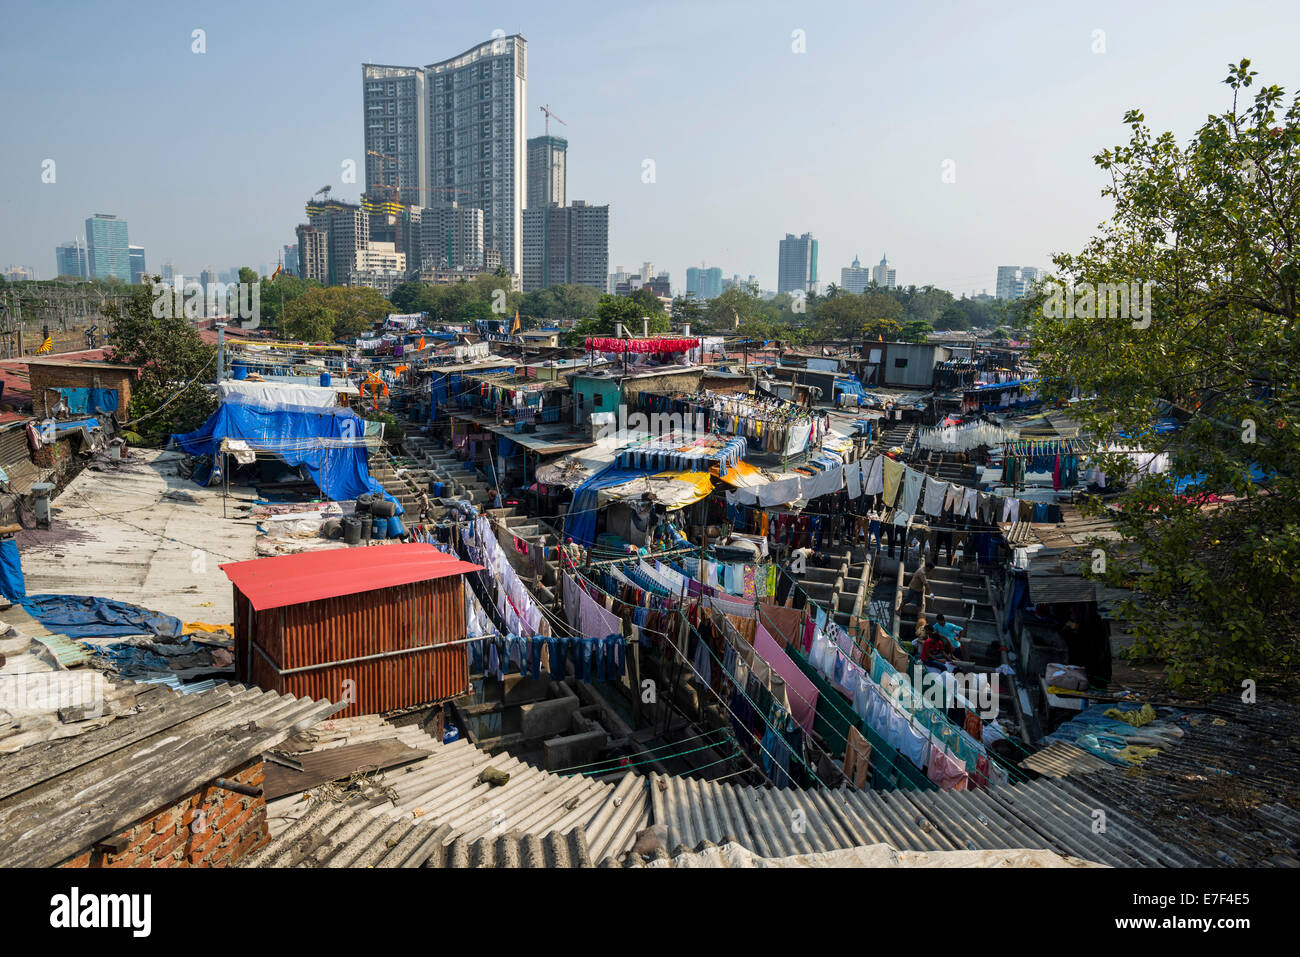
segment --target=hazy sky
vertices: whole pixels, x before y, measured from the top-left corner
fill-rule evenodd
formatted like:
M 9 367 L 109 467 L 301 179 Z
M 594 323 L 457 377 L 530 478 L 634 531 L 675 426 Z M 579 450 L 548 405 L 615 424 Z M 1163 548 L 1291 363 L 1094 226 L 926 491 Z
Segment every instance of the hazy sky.
M 0 264 L 24 264 L 52 277 L 55 244 L 83 233 L 85 217 L 100 211 L 128 219 L 131 243 L 144 246 L 151 271 L 169 258 L 182 270 L 275 262 L 315 190 L 330 182 L 336 196 L 356 200 L 362 185 L 341 184 L 340 163 L 354 158 L 364 178 L 360 63 L 421 65 L 448 58 L 502 30 L 528 39 L 528 135 L 543 132 L 542 103 L 568 123 L 552 126 L 569 140 L 569 198 L 611 205 L 610 269 L 653 261 L 684 290 L 686 266 L 703 262 L 775 287 L 779 239 L 809 231 L 819 240 L 820 279 L 834 282 L 856 254 L 871 264 L 887 252 L 902 284 L 933 284 L 959 292 L 991 291 L 998 264 L 1047 265 L 1052 252 L 1077 249 L 1107 214 L 1093 153 L 1124 140 L 1123 111 L 1140 106 L 1153 126 L 1185 135 L 1228 104 L 1227 63 L 1249 56 L 1263 81 L 1294 91 L 1300 81 L 1300 2 L 1277 2 L 783 2 L 533 2 L 5 3 L 0 21 L 0 85 L 7 109 L 0 146 Z M 190 51 L 195 28 L 206 30 L 206 54 Z M 41 183 L 45 159 L 55 159 L 56 183 Z M 656 182 L 642 183 L 644 159 L 655 160 Z M 953 160 L 956 182 L 942 182 L 944 161 Z M 793 52 L 795 30 L 802 30 L 807 52 Z M 1095 31 L 1104 31 L 1104 52 L 1094 53 Z

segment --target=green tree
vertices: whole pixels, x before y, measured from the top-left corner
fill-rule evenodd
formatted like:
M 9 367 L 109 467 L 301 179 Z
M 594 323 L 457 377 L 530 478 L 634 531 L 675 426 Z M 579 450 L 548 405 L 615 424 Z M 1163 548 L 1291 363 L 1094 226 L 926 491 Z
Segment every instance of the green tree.
M 955 302 L 947 306 L 934 324 L 934 329 L 939 331 L 958 330 L 967 330 L 971 328 L 971 322 L 967 317 L 966 312 L 960 304 Z
M 918 319 L 912 319 L 903 324 L 901 333 L 902 341 L 917 343 L 926 342 L 932 329 L 931 323 Z
M 756 289 L 749 286 L 734 286 L 723 291 L 719 296 L 708 302 L 704 310 L 704 322 L 707 327 L 716 331 L 728 331 L 748 323 L 762 321 L 765 317 Z
M 293 301 L 311 289 L 322 288 L 318 281 L 302 279 L 283 272 L 273 280 L 263 280 L 259 293 L 260 327 L 279 331 L 282 323 L 284 309 Z
M 149 445 L 162 445 L 170 434 L 191 431 L 203 423 L 216 408 L 216 397 L 206 386 L 216 379 L 216 348 L 204 343 L 189 319 L 182 315 L 158 318 L 153 313 L 155 294 L 152 284 L 143 284 L 120 306 L 113 302 L 104 307 L 103 313 L 113 329 L 112 361 L 138 366 L 140 371 L 132 387 L 131 403 L 123 420 Z
M 392 304 L 373 288 L 332 286 L 310 289 L 287 305 L 281 326 L 283 334 L 303 341 L 318 342 L 355 337 L 372 328 L 394 310 Z
M 1244 103 L 1255 76 L 1244 59 L 1224 80 L 1233 93 L 1230 109 L 1210 116 L 1184 147 L 1170 133 L 1154 134 L 1136 109 L 1126 114 L 1129 143 L 1099 152 L 1094 161 L 1108 176 L 1114 215 L 1080 253 L 1056 255 L 1053 282 L 1074 285 L 1078 293 L 1068 311 L 1062 285 L 1043 287 L 1034 307 L 1033 346 L 1048 397 L 1063 398 L 1077 386 L 1087 398 L 1070 412 L 1095 437 L 1133 436 L 1123 441 L 1172 456 L 1169 474 L 1134 477 L 1112 513 L 1122 543 L 1102 543 L 1105 564 L 1085 563 L 1106 580 L 1135 587 L 1134 599 L 1121 609 L 1137 639 L 1132 654 L 1164 661 L 1174 687 L 1226 690 L 1249 678 L 1294 671 L 1300 651 L 1300 396 L 1296 377 L 1300 352 L 1300 96 L 1286 106 L 1281 87 L 1265 86 Z M 1172 434 L 1155 435 L 1150 428 L 1153 418 L 1171 412 L 1185 424 Z M 1110 479 L 1131 470 L 1130 463 L 1116 454 L 1099 458 Z M 1080 296 L 1108 284 L 1107 309 L 1096 308 Z M 1150 283 L 1151 296 L 1136 304 L 1129 283 Z M 1195 476 L 1189 488 L 1176 495 L 1173 476 Z M 1130 292 L 1127 308 L 1117 301 L 1120 283 Z M 1229 495 L 1210 506 L 1203 496 Z
M 676 322 L 699 322 L 704 315 L 704 308 L 694 296 L 680 295 L 674 298 L 670 312 L 671 319 Z

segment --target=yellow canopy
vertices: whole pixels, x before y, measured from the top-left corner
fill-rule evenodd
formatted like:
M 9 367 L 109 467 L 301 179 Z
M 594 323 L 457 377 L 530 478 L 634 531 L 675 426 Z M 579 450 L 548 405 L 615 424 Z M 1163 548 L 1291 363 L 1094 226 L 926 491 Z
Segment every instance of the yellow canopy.
M 706 497 L 714 489 L 709 472 L 694 471 L 676 472 L 669 471 L 641 477 L 598 491 L 597 501 L 601 505 L 617 501 L 628 501 L 639 499 L 645 492 L 653 492 L 658 502 L 664 504 L 671 510 L 682 508 Z

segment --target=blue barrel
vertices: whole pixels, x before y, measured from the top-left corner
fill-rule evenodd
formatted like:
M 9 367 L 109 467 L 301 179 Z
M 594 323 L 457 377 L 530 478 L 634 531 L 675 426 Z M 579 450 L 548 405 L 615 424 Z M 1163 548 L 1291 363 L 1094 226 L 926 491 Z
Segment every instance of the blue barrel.
M 331 385 L 331 374 L 327 371 L 325 371 L 320 374 L 320 386 L 327 387 Z
M 387 518 L 387 534 L 389 538 L 400 538 L 405 535 L 405 531 L 403 523 L 400 516 L 395 515 Z
M 448 744 L 459 740 L 459 730 L 455 725 L 450 723 L 445 726 L 443 734 L 443 743 Z
M 248 372 L 247 367 L 243 362 L 234 362 L 232 368 L 232 377 L 236 380 L 243 380 L 247 379 Z
M 372 524 L 372 539 L 384 539 L 387 537 L 388 523 L 388 519 L 384 518 L 374 518 Z

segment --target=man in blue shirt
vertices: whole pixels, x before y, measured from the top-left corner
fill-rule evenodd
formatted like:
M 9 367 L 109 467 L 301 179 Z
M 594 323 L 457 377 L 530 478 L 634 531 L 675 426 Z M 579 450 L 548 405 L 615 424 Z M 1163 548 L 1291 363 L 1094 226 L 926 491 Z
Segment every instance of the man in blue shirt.
M 957 636 L 965 629 L 960 626 L 946 622 L 944 615 L 938 614 L 931 630 L 940 636 L 951 649 L 955 655 L 961 656 L 961 645 Z

